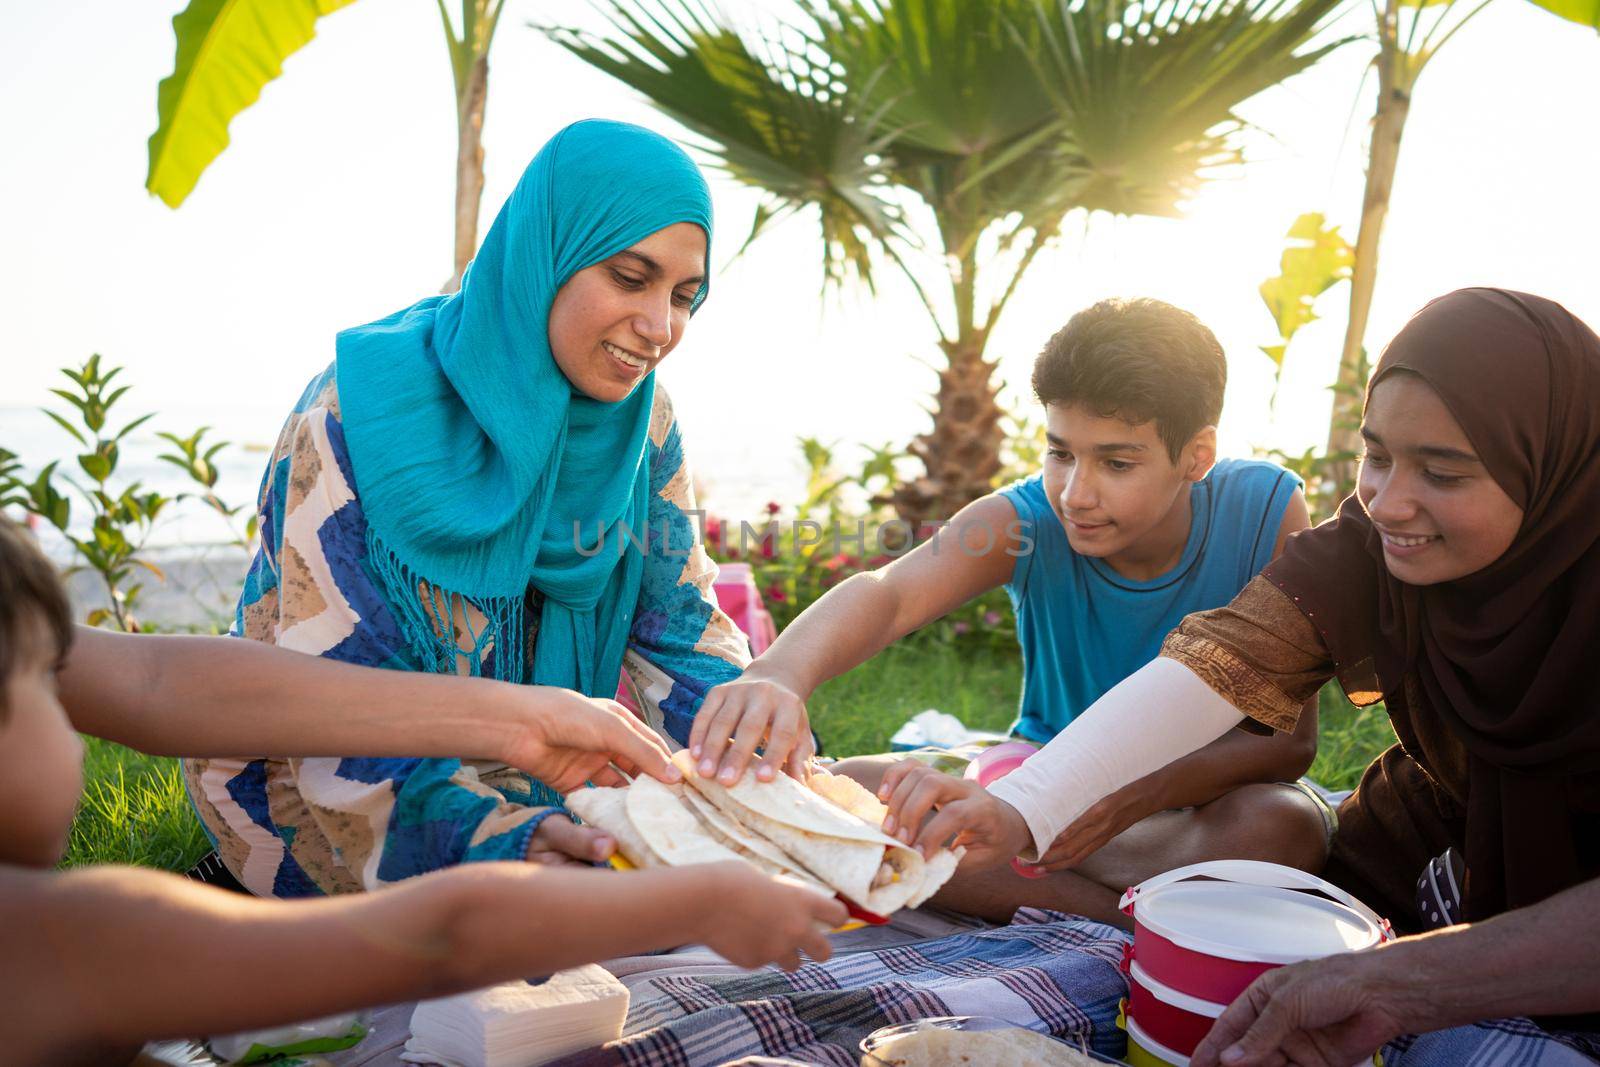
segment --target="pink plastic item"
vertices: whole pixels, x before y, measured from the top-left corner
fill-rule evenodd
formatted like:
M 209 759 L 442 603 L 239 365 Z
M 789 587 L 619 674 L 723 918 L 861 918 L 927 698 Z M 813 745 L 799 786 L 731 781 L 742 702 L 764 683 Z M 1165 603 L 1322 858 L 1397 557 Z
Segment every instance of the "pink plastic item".
M 1040 749 L 1036 746 L 1022 741 L 1008 741 L 982 750 L 968 765 L 964 773 L 964 778 L 977 781 L 980 786 L 987 788 L 990 784 L 1014 770 Z
M 713 585 L 713 591 L 719 608 L 731 618 L 748 640 L 752 656 L 759 656 L 777 637 L 774 621 L 766 610 L 748 563 L 724 563 L 719 566 L 719 573 Z M 642 715 L 641 709 L 634 703 L 625 673 L 620 679 L 616 699 L 636 715 Z
M 1038 746 L 1022 741 L 1008 741 L 985 749 L 969 763 L 963 775 L 964 779 L 977 781 L 979 785 L 986 788 L 992 783 L 1014 770 L 1039 750 Z M 1014 857 L 1011 862 L 1012 870 L 1022 877 L 1030 879 L 1042 878 L 1047 873 Z

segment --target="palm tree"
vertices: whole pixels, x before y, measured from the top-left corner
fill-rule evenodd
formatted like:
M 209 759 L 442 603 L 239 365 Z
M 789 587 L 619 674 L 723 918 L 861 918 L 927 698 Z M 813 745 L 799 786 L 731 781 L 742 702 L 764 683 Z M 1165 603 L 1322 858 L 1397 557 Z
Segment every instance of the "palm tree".
M 203 172 L 228 145 L 228 126 L 236 115 L 255 102 L 262 88 L 281 73 L 283 60 L 313 39 L 316 20 L 350 4 L 354 0 L 192 0 L 173 20 L 176 42 L 175 70 L 158 87 L 158 128 L 149 140 L 148 190 L 176 209 L 192 191 Z M 488 88 L 488 54 L 505 0 L 461 0 L 459 18 L 453 21 L 444 0 L 435 0 L 443 25 L 452 67 L 457 105 L 457 180 L 455 198 L 454 276 L 445 288 L 454 289 L 476 249 L 479 214 L 484 181 L 482 135 Z
M 908 520 L 944 517 L 992 488 L 1003 438 L 993 363 L 985 357 L 986 341 L 1028 267 L 1073 210 L 1170 216 L 1218 166 L 1238 162 L 1236 105 L 1308 67 L 1342 41 L 1313 46 L 1337 0 L 798 0 L 796 17 L 755 28 L 736 27 L 705 0 L 664 0 L 652 5 L 596 0 L 610 30 L 600 34 L 553 26 L 542 29 L 573 54 L 631 86 L 700 139 L 714 166 L 765 193 L 749 241 L 779 217 L 814 208 L 821 227 L 824 286 L 853 277 L 871 288 L 877 270 L 890 263 L 910 280 L 935 327 L 943 356 L 931 428 L 909 446 L 926 471 L 895 492 L 895 508 Z
M 1416 85 L 1427 64 L 1458 31 L 1486 7 L 1491 0 L 1441 0 L 1420 4 L 1413 0 L 1373 0 L 1378 50 L 1372 62 L 1377 74 L 1377 103 L 1371 127 L 1362 207 L 1355 249 L 1350 306 L 1337 376 L 1326 452 L 1333 461 L 1331 477 L 1337 487 L 1352 488 L 1355 480 L 1354 462 L 1360 447 L 1359 428 L 1368 364 L 1363 344 L 1376 285 L 1380 242 L 1400 157 L 1401 143 Z M 1600 0 L 1532 0 L 1535 4 L 1565 19 L 1600 30 Z

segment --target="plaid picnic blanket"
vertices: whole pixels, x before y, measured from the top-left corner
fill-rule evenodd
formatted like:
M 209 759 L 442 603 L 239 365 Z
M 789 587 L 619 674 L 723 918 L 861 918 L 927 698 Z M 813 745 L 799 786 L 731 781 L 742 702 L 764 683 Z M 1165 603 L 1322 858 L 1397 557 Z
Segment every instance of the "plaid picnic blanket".
M 1525 1017 L 1486 1021 L 1420 1035 L 1405 1036 L 1387 1045 L 1382 1051 L 1384 1067 L 1546 1067 L 1591 1067 L 1600 1060 L 1600 1035 L 1563 1034 L 1546 1031 Z
M 933 1016 L 978 1015 L 997 1017 L 1120 1057 L 1126 1045 L 1115 1021 L 1127 987 L 1118 967 L 1127 936 L 1111 926 L 1042 910 L 1022 909 L 1006 927 L 966 932 L 923 942 L 840 955 L 825 963 L 809 963 L 790 975 L 771 969 L 750 974 L 701 976 L 669 975 L 635 983 L 624 1039 L 556 1061 L 556 1067 L 711 1067 L 750 1056 L 781 1057 L 805 1063 L 857 1067 L 860 1040 L 875 1029 Z

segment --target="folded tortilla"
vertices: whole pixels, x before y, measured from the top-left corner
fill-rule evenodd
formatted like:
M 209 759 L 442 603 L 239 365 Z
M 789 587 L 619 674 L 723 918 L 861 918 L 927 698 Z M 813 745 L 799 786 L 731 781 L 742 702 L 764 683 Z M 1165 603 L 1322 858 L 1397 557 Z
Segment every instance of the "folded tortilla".
M 806 871 L 775 845 L 740 825 L 693 790 L 683 789 L 681 799 L 700 818 L 708 832 L 716 839 L 762 870 L 772 874 L 782 874 L 829 893 L 834 892 L 818 879 Z
M 737 860 L 743 858 L 713 837 L 668 785 L 643 775 L 627 787 L 599 787 L 575 791 L 566 797 L 566 806 L 586 822 L 613 836 L 622 855 L 636 867 L 676 866 Z
M 848 900 L 875 914 L 887 915 L 902 907 L 920 905 L 953 874 L 960 857 L 943 850 L 932 861 L 879 830 L 884 809 L 871 794 L 849 779 L 822 774 L 812 789 L 784 773 L 765 783 L 749 773 L 731 787 L 698 776 L 687 753 L 679 752 L 673 759 L 684 773 L 686 783 L 739 825 L 774 844 L 805 869 Z M 880 873 L 886 864 L 893 876 L 885 885 Z
M 943 850 L 930 860 L 878 830 L 886 809 L 867 791 L 847 777 L 815 774 L 810 788 L 785 774 L 763 783 L 750 774 L 731 788 L 697 776 L 686 754 L 679 755 L 686 783 L 668 785 L 643 775 L 624 788 L 584 788 L 567 795 L 565 805 L 583 821 L 612 835 L 622 856 L 636 867 L 676 866 L 741 859 L 770 874 L 784 875 L 823 891 L 835 893 L 879 916 L 923 902 L 953 874 L 960 856 Z

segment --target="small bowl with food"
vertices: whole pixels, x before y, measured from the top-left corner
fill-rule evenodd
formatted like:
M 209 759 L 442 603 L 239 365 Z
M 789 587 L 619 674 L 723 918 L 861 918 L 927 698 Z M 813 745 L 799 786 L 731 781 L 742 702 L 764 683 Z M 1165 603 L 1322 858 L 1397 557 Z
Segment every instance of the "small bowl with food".
M 1000 1063 L 1017 1067 L 1083 1067 L 1120 1062 L 1076 1044 L 999 1019 L 979 1016 L 950 1016 L 929 1018 L 876 1030 L 860 1042 L 860 1067 L 986 1067 Z

